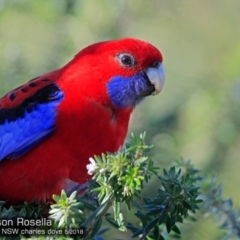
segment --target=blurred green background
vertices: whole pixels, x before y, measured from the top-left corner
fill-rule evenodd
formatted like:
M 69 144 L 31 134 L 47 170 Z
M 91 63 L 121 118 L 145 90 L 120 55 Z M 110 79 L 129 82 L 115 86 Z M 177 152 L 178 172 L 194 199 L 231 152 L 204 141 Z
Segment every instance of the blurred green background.
M 147 131 L 148 137 L 148 142 L 155 146 L 152 155 L 161 167 L 169 167 L 177 157 L 190 158 L 195 165 L 202 170 L 204 175 L 217 175 L 224 186 L 224 196 L 232 198 L 238 208 L 240 193 L 239 189 L 240 181 L 239 171 L 240 167 L 240 69 L 240 0 L 193 0 L 189 1 L 177 0 L 130 0 L 76 0 L 0 0 L 0 91 L 1 95 L 32 78 L 61 66 L 67 62 L 82 48 L 94 42 L 110 39 L 128 37 L 135 37 L 149 41 L 160 49 L 164 56 L 164 63 L 166 74 L 166 84 L 162 93 L 156 97 L 150 97 L 136 109 L 131 121 L 130 131 L 137 133 Z M 183 239 L 209 240 L 220 239 L 223 234 L 211 217 L 206 219 L 200 213 L 197 224 L 188 223 L 184 225 L 183 234 Z M 145 191 L 145 195 L 152 195 L 152 189 L 158 188 L 153 184 Z M 124 236 L 119 231 L 106 238 L 111 239 Z

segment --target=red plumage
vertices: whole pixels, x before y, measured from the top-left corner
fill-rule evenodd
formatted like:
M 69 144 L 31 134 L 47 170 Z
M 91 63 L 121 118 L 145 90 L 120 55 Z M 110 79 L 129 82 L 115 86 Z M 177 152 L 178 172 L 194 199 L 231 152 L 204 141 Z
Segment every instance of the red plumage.
M 4 158 L 0 163 L 0 200 L 7 200 L 11 203 L 15 203 L 21 201 L 30 201 L 34 200 L 43 202 L 51 198 L 52 194 L 58 194 L 65 186 L 66 179 L 70 179 L 78 183 L 83 183 L 91 177 L 87 173 L 86 166 L 93 155 L 98 155 L 104 152 L 116 152 L 123 143 L 127 133 L 130 116 L 133 110 L 134 106 L 130 106 L 122 108 L 113 104 L 111 98 L 108 93 L 107 84 L 113 76 L 131 77 L 143 71 L 157 61 L 162 63 L 162 58 L 161 54 L 155 47 L 148 43 L 140 40 L 132 39 L 119 40 L 97 43 L 86 48 L 79 52 L 72 61 L 62 68 L 41 76 L 14 90 L 0 100 L 0 109 L 11 109 L 21 104 L 26 99 L 32 96 L 40 89 L 53 83 L 56 83 L 65 96 L 57 107 L 57 113 L 54 132 L 31 149 L 17 159 L 11 160 Z M 126 52 L 130 54 L 136 59 L 136 64 L 131 67 L 123 67 L 116 58 L 117 55 Z M 9 100 L 11 94 L 14 94 L 14 100 Z M 34 83 L 33 87 L 29 87 L 29 83 Z M 21 90 L 25 88 L 26 91 Z

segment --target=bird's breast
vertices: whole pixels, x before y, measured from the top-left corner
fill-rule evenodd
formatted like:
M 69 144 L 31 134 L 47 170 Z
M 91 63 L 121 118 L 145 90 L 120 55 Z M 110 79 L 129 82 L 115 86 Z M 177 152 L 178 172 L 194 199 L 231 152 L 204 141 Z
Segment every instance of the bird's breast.
M 57 139 L 59 139 L 60 143 L 65 150 L 64 157 L 68 159 L 70 170 L 70 179 L 78 182 L 82 181 L 84 174 L 87 178 L 86 167 L 89 161 L 89 158 L 102 153 L 117 151 L 123 143 L 127 133 L 130 115 L 132 111 L 131 109 L 121 110 L 114 110 L 110 107 L 102 105 L 90 98 L 85 97 L 78 101 L 80 103 L 69 103 L 67 100 L 62 102 L 59 108 L 59 113 L 57 118 L 56 131 Z

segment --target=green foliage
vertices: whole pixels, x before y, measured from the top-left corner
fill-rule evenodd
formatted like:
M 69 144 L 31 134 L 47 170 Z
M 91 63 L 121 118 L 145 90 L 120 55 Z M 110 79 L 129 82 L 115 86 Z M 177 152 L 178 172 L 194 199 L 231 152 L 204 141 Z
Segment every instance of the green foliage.
M 154 198 L 143 198 L 145 205 L 141 206 L 137 204 L 138 211 L 135 215 L 141 220 L 141 224 L 142 228 L 139 229 L 131 224 L 128 226 L 134 233 L 133 237 L 139 236 L 141 233 L 142 235 L 140 239 L 145 239 L 146 235 L 150 239 L 163 239 L 164 230 L 158 226 L 164 224 L 166 225 L 167 234 L 173 231 L 177 234 L 180 234 L 180 231 L 176 224 L 178 222 L 183 223 L 183 219 L 189 216 L 189 211 L 195 214 L 195 210 L 198 209 L 198 205 L 203 200 L 197 199 L 199 194 L 198 187 L 194 186 L 195 180 L 192 176 L 188 173 L 181 175 L 181 169 L 176 171 L 175 167 L 171 167 L 169 171 L 163 169 L 164 177 L 158 176 L 160 182 L 158 192 Z M 162 232 L 162 236 L 160 233 L 160 228 Z
M 153 240 L 158 239 L 162 240 L 171 237 L 180 237 L 181 233 L 179 225 L 184 223 L 184 219 L 189 220 L 196 220 L 193 216 L 199 208 L 199 204 L 204 200 L 201 210 L 204 214 L 215 214 L 216 220 L 221 221 L 221 228 L 225 229 L 226 233 L 224 239 L 238 239 L 240 236 L 240 224 L 239 217 L 240 210 L 233 210 L 233 204 L 231 199 L 223 199 L 222 194 L 222 186 L 217 184 L 217 179 L 214 178 L 210 181 L 200 175 L 198 170 L 194 168 L 190 162 L 180 159 L 175 162 L 175 167 L 171 167 L 169 170 L 163 169 L 163 174 L 159 175 L 158 168 L 154 166 L 154 162 L 149 156 L 149 152 L 152 147 L 145 144 L 145 134 L 141 134 L 139 137 L 132 135 L 130 141 L 126 143 L 125 147 L 116 153 L 99 156 L 95 156 L 95 160 L 91 159 L 88 167 L 89 173 L 94 174 L 93 179 L 88 182 L 89 186 L 86 192 L 79 196 L 75 191 L 68 197 L 63 190 L 60 196 L 53 195 L 55 203 L 50 205 L 49 218 L 52 219 L 52 227 L 40 226 L 46 229 L 63 229 L 77 230 L 84 234 L 84 239 L 103 239 L 102 234 L 106 232 L 108 228 L 102 227 L 105 219 L 109 225 L 122 231 L 131 230 L 133 238 Z M 5 207 L 5 203 L 1 200 L 0 205 L 0 220 L 5 219 L 12 219 L 21 217 L 27 219 L 40 219 L 46 212 L 48 205 L 42 205 L 34 203 L 30 204 L 25 204 L 17 206 Z M 158 186 L 154 197 L 142 197 L 142 190 L 152 176 L 155 176 L 158 180 L 155 184 Z M 126 205 L 129 210 L 136 211 L 135 215 L 139 222 L 138 227 L 131 223 L 125 224 L 124 215 L 122 211 L 123 205 Z M 81 239 L 81 234 L 73 235 L 69 232 L 63 231 L 63 235 L 69 239 Z M 199 199 L 199 185 L 201 189 L 201 199 Z M 60 236 L 55 236 L 55 239 L 64 239 Z
M 218 183 L 217 184 L 217 179 L 218 178 L 214 177 L 209 181 L 205 180 L 202 185 L 202 189 L 204 193 L 204 202 L 201 211 L 207 215 L 215 215 L 215 220 L 219 222 L 221 222 L 220 228 L 225 230 L 227 232 L 226 233 L 223 239 L 225 240 L 230 239 L 240 239 L 240 209 L 234 209 L 233 203 L 231 198 L 225 199 L 222 195 L 222 185 Z
M 164 169 L 162 174 L 159 173 L 159 168 L 154 165 L 154 161 L 149 156 L 152 146 L 148 146 L 145 142 L 145 133 L 138 136 L 132 135 L 130 140 L 126 143 L 124 148 L 115 153 L 103 154 L 90 159 L 90 164 L 87 166 L 89 174 L 94 174 L 92 180 L 88 181 L 88 188 L 83 194 L 79 195 L 75 191 L 68 197 L 63 189 L 60 196 L 53 195 L 54 203 L 42 205 L 34 203 L 15 206 L 6 207 L 4 201 L 0 201 L 0 220 L 21 218 L 28 219 L 40 219 L 48 213 L 48 219 L 52 220 L 51 226 L 40 226 L 39 229 L 45 230 L 44 236 L 48 235 L 46 231 L 50 230 L 63 231 L 57 237 L 53 234 L 52 238 L 57 239 L 79 239 L 100 240 L 104 239 L 101 235 L 110 229 L 104 226 L 106 224 L 123 232 L 130 230 L 132 234 L 131 238 L 154 240 L 159 239 L 181 238 L 181 225 L 190 220 L 197 221 L 193 216 L 201 205 L 201 211 L 206 215 L 214 214 L 216 219 L 221 222 L 221 228 L 225 229 L 226 233 L 223 239 L 236 239 L 240 238 L 240 210 L 234 210 L 232 200 L 222 198 L 222 186 L 218 184 L 216 176 L 210 182 L 208 178 L 201 176 L 199 170 L 195 169 L 191 162 L 179 158 L 169 170 Z M 147 186 L 149 181 L 154 176 L 155 180 L 156 191 L 153 197 L 143 196 L 142 190 Z M 138 224 L 126 223 L 123 208 L 124 204 L 130 212 L 135 212 L 135 216 L 137 220 Z M 21 238 L 33 236 L 43 239 L 45 237 L 32 234 L 22 234 Z M 203 198 L 203 204 L 200 204 Z
M 189 172 L 195 179 L 199 186 L 201 190 L 201 196 L 203 203 L 200 209 L 206 218 L 207 216 L 213 215 L 215 221 L 221 222 L 220 229 L 225 230 L 225 234 L 223 234 L 221 239 L 226 240 L 235 240 L 240 239 L 240 209 L 234 208 L 232 198 L 225 199 L 222 194 L 222 185 L 218 183 L 218 180 L 216 176 L 212 177 L 207 177 L 200 175 L 198 170 L 194 168 L 190 161 L 188 160 L 179 159 L 176 163 L 177 167 L 181 166 L 184 170 Z
M 88 182 L 89 187 L 85 193 L 78 196 L 76 191 L 68 197 L 63 190 L 60 196 L 53 195 L 54 204 L 50 204 L 49 217 L 52 221 L 51 229 L 62 229 L 81 230 L 84 235 L 84 239 L 102 239 L 101 234 L 108 230 L 102 227 L 103 222 L 106 221 L 113 227 L 123 231 L 131 230 L 133 233 L 132 238 L 139 237 L 142 239 L 162 239 L 165 234 L 164 230 L 162 226 L 165 225 L 168 234 L 172 231 L 179 235 L 180 231 L 176 224 L 188 216 L 190 212 L 195 213 L 201 200 L 198 200 L 198 187 L 194 185 L 195 181 L 194 174 L 186 173 L 181 175 L 181 169 L 177 170 L 172 166 L 168 171 L 163 169 L 163 176 L 159 175 L 153 161 L 149 156 L 149 152 L 152 147 L 145 144 L 145 133 L 138 136 L 133 135 L 128 143 L 120 150 L 116 153 L 103 154 L 90 159 L 91 163 L 87 166 L 89 174 L 94 174 L 93 179 Z M 37 219 L 41 217 L 46 206 L 32 204 L 7 208 L 4 207 L 4 202 L 1 202 L 1 206 L 0 219 L 10 219 L 20 217 Z M 129 210 L 133 211 L 133 204 L 137 210 L 135 215 L 141 224 L 140 228 L 130 224 L 125 224 L 124 215 L 122 211 L 124 204 Z M 142 189 L 154 175 L 158 179 L 156 191 L 154 198 L 146 197 L 142 197 Z M 65 237 L 73 237 L 68 232 L 62 231 Z M 142 198 L 143 203 L 140 202 Z
M 55 222 L 58 222 L 57 228 L 62 228 L 66 227 L 73 228 L 79 228 L 80 224 L 85 221 L 85 216 L 82 210 L 83 210 L 83 205 L 81 202 L 77 202 L 76 198 L 77 192 L 73 192 L 68 198 L 64 190 L 62 190 L 61 195 L 60 197 L 55 195 L 53 196 L 53 200 L 57 203 L 55 204 L 51 204 L 51 209 L 49 212 L 50 215 L 49 218 L 55 220 Z

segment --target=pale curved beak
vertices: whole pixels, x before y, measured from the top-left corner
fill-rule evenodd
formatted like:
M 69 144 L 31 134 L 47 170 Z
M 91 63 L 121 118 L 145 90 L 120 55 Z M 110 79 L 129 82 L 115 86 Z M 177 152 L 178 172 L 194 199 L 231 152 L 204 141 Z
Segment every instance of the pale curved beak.
M 156 95 L 162 91 L 165 81 L 165 76 L 164 69 L 162 65 L 163 64 L 159 62 L 159 64 L 155 67 L 149 67 L 145 72 L 147 75 L 151 84 L 154 86 L 155 90 L 155 91 L 152 92 L 152 95 Z

